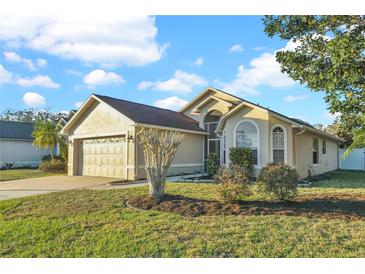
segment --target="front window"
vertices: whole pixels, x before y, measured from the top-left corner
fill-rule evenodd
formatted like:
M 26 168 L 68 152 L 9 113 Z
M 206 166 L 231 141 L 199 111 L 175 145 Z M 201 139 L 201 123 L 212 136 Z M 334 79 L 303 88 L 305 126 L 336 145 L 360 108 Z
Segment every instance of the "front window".
M 274 128 L 272 133 L 273 147 L 273 162 L 276 163 L 280 162 L 284 163 L 285 159 L 284 155 L 285 151 L 285 143 L 284 138 L 285 136 L 283 128 L 282 128 L 278 126 Z
M 250 148 L 252 151 L 253 156 L 254 160 L 254 164 L 257 165 L 258 163 L 258 142 L 259 144 L 258 136 L 258 132 L 254 122 L 244 121 L 237 127 L 236 132 L 236 147 L 243 147 Z
M 313 164 L 317 164 L 319 163 L 318 152 L 318 139 L 314 138 L 313 141 Z
M 324 139 L 322 142 L 322 154 L 325 155 L 326 155 L 326 142 Z

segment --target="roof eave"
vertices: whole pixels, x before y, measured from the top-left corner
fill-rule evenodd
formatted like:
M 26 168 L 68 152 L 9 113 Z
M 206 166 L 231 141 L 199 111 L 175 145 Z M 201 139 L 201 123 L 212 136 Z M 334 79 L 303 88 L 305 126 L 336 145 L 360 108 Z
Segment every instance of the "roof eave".
M 208 135 L 210 134 L 204 131 L 200 131 L 190 130 L 186 129 L 178 128 L 163 126 L 156 125 L 152 124 L 140 123 L 136 123 L 135 126 L 144 127 L 160 129 L 169 130 L 173 130 L 182 132 L 187 133 L 197 134 L 204 135 Z

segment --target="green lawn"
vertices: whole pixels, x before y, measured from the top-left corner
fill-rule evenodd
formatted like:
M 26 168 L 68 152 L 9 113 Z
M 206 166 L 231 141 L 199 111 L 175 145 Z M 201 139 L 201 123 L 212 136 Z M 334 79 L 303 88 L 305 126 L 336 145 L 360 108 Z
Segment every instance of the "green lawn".
M 270 215 L 195 217 L 183 217 L 177 214 L 163 212 L 134 210 L 125 206 L 124 201 L 130 197 L 145 194 L 149 188 L 140 187 L 120 190 L 101 191 L 77 190 L 9 200 L 0 202 L 0 257 L 7 257 L 365 257 L 365 220 L 352 220 L 340 218 L 302 217 Z M 300 195 L 304 196 L 310 193 L 341 193 L 348 196 L 365 194 L 364 173 L 337 172 L 325 181 L 316 183 L 318 187 L 300 189 Z M 169 183 L 166 188 L 167 194 L 178 194 L 199 199 L 215 199 L 215 185 L 209 184 Z M 342 188 L 348 177 L 357 182 L 355 186 L 351 184 L 349 188 Z M 262 199 L 262 197 L 252 197 L 251 199 Z
M 324 179 L 316 182 L 312 182 L 314 187 L 327 188 L 356 188 L 365 189 L 365 172 L 363 171 L 335 171 L 324 175 Z
M 21 179 L 33 178 L 46 176 L 59 175 L 65 175 L 65 173 L 61 172 L 46 172 L 36 169 L 11 169 L 9 170 L 0 170 L 0 181 L 14 180 Z

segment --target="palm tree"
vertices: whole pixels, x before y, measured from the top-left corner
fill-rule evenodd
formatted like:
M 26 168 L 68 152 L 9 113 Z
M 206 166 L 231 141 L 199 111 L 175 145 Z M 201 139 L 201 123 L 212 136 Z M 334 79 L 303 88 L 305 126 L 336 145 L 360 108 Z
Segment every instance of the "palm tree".
M 344 158 L 348 156 L 351 152 L 353 150 L 356 148 L 360 148 L 364 147 L 365 149 L 365 113 L 362 117 L 362 122 L 363 126 L 355 131 L 354 134 L 353 142 L 352 143 L 345 151 L 342 155 L 341 157 Z
M 57 143 L 61 142 L 61 139 L 59 134 L 59 130 L 58 126 L 53 123 L 53 122 L 45 120 L 38 120 L 35 125 L 35 129 L 32 134 L 34 138 L 34 140 L 33 145 L 39 148 L 50 148 L 51 160 L 52 158 L 53 161 L 54 157 L 53 153 Z

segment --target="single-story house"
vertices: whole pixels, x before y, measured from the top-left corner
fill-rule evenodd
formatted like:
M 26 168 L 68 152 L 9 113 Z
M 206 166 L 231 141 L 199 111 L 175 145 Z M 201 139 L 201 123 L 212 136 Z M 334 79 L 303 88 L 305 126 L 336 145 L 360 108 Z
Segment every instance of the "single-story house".
M 51 154 L 49 149 L 39 149 L 33 146 L 34 137 L 32 137 L 32 133 L 34 129 L 34 123 L 23 122 L 7 121 L 0 121 L 0 167 L 3 167 L 7 164 L 13 164 L 12 168 L 13 167 L 37 167 L 40 163 L 43 156 Z
M 178 148 L 173 163 L 168 171 L 169 175 L 194 172 L 203 170 L 209 153 L 218 153 L 220 164 L 229 164 L 229 148 L 234 147 L 248 147 L 253 151 L 256 173 L 269 162 L 283 162 L 296 168 L 302 179 L 311 174 L 320 174 L 338 168 L 338 146 L 341 139 L 315 128 L 302 120 L 291 118 L 269 109 L 214 88 L 207 88 L 178 112 L 95 94 L 91 95 L 64 127 L 62 133 L 69 136 L 69 152 L 68 171 L 69 175 L 107 176 L 131 180 L 145 178 L 143 153 L 136 140 L 136 133 L 139 128 L 149 127 L 163 129 L 172 129 L 184 132 L 186 136 Z

